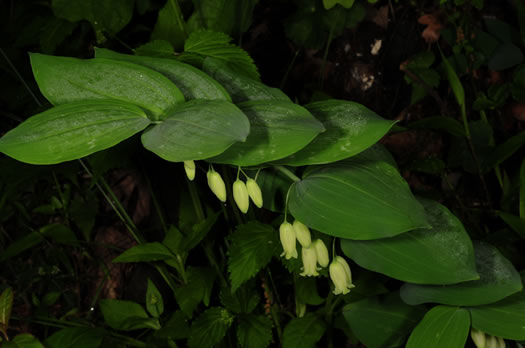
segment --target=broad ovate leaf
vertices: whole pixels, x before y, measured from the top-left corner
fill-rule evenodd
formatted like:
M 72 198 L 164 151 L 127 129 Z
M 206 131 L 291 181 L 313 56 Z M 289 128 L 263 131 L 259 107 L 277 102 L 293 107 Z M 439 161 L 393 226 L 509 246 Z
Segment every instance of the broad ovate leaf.
M 344 253 L 362 267 L 404 281 L 422 284 L 451 284 L 471 280 L 478 279 L 475 263 L 474 250 L 470 239 L 462 224 L 447 208 L 435 201 L 423 199 L 418 199 L 425 209 L 426 218 L 430 225 L 431 229 L 417 229 L 393 237 L 362 241 L 346 239 L 341 241 L 341 246 Z
M 494 303 L 523 289 L 523 287 L 520 276 L 510 261 L 507 259 L 492 245 L 475 241 L 474 247 L 476 262 L 476 267 L 480 277 L 478 280 L 473 280 L 451 285 L 438 286 L 434 285 L 424 285 L 408 283 L 404 284 L 401 288 L 401 296 L 404 301 L 409 304 L 414 305 L 431 302 L 450 305 L 469 306 L 474 306 Z
M 175 60 L 175 58 L 163 58 L 122 54 L 101 48 L 97 48 L 95 51 L 97 58 L 104 58 L 130 62 L 144 66 L 156 71 L 162 74 L 172 81 L 182 92 L 186 100 L 197 99 L 222 100 L 231 101 L 231 98 L 226 90 L 218 82 L 202 71 L 188 64 Z
M 429 228 L 423 206 L 414 198 L 407 184 L 392 165 L 382 161 L 348 160 L 340 164 L 319 167 L 307 172 L 303 179 L 293 184 L 289 196 L 289 209 L 293 216 L 308 226 L 329 235 L 344 238 L 358 240 L 366 240 L 390 237 L 418 228 Z
M 235 103 L 257 100 L 274 100 L 291 101 L 280 89 L 270 87 L 262 83 L 243 74 L 226 61 L 210 57 L 207 57 L 203 63 L 203 70 L 221 84 L 229 93 Z
M 115 145 L 147 127 L 151 123 L 145 112 L 137 106 L 116 100 L 85 100 L 57 106 L 31 117 L 17 127 L 5 134 L 0 140 L 0 151 L 20 161 L 33 164 L 53 164 L 80 158 Z
M 231 164 L 243 166 L 250 166 L 272 161 L 285 157 L 296 152 L 305 146 L 320 133 L 324 131 L 324 128 L 305 108 L 290 102 L 273 100 L 275 101 L 254 101 L 237 104 L 250 121 L 250 133 L 245 142 L 235 144 L 219 156 L 211 158 L 211 162 Z
M 465 309 L 456 307 L 440 306 L 436 306 L 430 310 L 416 327 L 411 334 L 405 348 L 419 348 L 423 347 L 428 348 L 464 348 L 470 328 L 470 319 L 469 312 Z
M 184 97 L 182 93 L 168 78 L 157 72 L 145 67 L 131 63 L 100 58 L 92 59 L 81 59 L 66 57 L 57 57 L 33 53 L 30 57 L 34 76 L 42 93 L 52 104 L 57 105 L 85 100 L 116 99 L 140 106 L 147 110 L 152 119 L 159 119 L 177 104 L 184 101 Z
M 472 326 L 477 329 L 489 334 L 507 339 L 521 341 L 525 340 L 525 292 L 521 291 L 498 302 L 486 305 L 469 308 L 472 321 Z
M 195 99 L 180 105 L 168 115 L 164 121 L 150 128 L 142 134 L 142 142 L 145 147 L 167 161 L 178 162 L 189 160 L 196 160 L 208 158 L 222 153 L 234 143 L 245 141 L 250 131 L 250 122 L 243 112 L 233 104 L 227 101 Z
M 386 134 L 396 121 L 383 119 L 375 113 L 362 105 L 351 101 L 335 100 L 327 100 L 309 104 L 305 106 L 312 114 L 318 120 L 323 124 L 326 130 L 300 151 L 279 161 L 279 163 L 296 166 L 329 163 L 341 160 L 355 155 L 370 147 Z

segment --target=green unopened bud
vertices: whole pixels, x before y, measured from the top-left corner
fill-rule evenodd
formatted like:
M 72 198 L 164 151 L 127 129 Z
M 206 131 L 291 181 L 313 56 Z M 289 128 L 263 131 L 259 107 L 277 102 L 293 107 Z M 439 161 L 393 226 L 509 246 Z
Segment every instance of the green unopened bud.
M 261 190 L 259 186 L 255 180 L 251 178 L 248 178 L 246 184 L 249 196 L 253 202 L 258 208 L 262 208 L 263 204 L 263 198 Z
M 472 328 L 470 334 L 473 341 L 477 348 L 486 348 L 487 346 L 486 337 L 485 333 L 479 330 Z
M 242 213 L 247 213 L 249 206 L 249 196 L 246 185 L 244 182 L 239 179 L 238 179 L 234 182 L 233 187 L 233 196 L 236 203 L 239 209 Z
M 195 177 L 196 166 L 193 160 L 188 160 L 190 161 L 184 161 L 184 168 L 187 176 L 190 181 L 193 181 Z
M 506 348 L 506 344 L 504 339 L 501 337 L 497 337 L 498 344 L 498 348 Z
M 213 193 L 215 194 L 220 201 L 225 202 L 226 202 L 226 196 L 227 198 L 225 184 L 222 178 L 219 173 L 218 173 L 212 169 L 210 169 L 207 173 L 207 178 L 208 184 Z
M 321 239 L 318 239 L 313 242 L 313 244 L 316 252 L 318 264 L 322 267 L 327 267 L 329 263 L 329 253 L 327 248 L 325 244 Z
M 311 243 L 311 234 L 309 228 L 298 220 L 293 221 L 293 226 L 295 231 L 296 237 L 300 244 L 304 247 L 309 247 Z
M 296 238 L 293 226 L 289 223 L 285 221 L 281 224 L 280 229 L 280 240 L 283 247 L 284 251 L 281 255 L 282 256 L 284 255 L 287 260 L 293 258 L 297 258 L 298 254 L 296 248 Z
M 317 271 L 317 257 L 315 249 L 313 246 L 309 246 L 311 247 L 303 247 L 302 250 L 303 272 L 299 275 L 308 277 L 313 276 L 318 276 L 319 274 Z
M 297 300 L 297 295 L 296 297 L 296 316 L 300 318 L 301 318 L 306 314 L 306 310 L 307 308 L 306 304 Z
M 350 268 L 345 259 L 337 255 L 332 262 L 329 267 L 330 278 L 331 278 L 333 282 L 335 287 L 333 292 L 335 295 L 342 294 L 346 294 L 350 292 L 350 289 L 355 287 L 352 283 Z
M 486 348 L 499 348 L 498 346 L 498 342 L 496 337 L 491 335 L 486 335 Z

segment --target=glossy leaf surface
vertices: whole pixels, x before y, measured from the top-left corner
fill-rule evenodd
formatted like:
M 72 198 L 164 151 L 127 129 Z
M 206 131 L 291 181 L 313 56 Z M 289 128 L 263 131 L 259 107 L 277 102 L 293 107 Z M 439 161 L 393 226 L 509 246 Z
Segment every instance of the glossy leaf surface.
M 159 119 L 176 104 L 184 101 L 184 97 L 181 91 L 167 78 L 161 74 L 150 69 L 134 64 L 101 58 L 91 59 L 79 59 L 67 57 L 58 57 L 39 54 L 31 54 L 30 58 L 34 76 L 43 95 L 54 105 L 64 104 L 84 100 L 115 99 L 137 105 L 149 111 L 153 119 Z
M 219 156 L 211 158 L 211 162 L 231 164 L 246 166 L 256 165 L 282 158 L 296 152 L 305 146 L 325 128 L 305 109 L 291 102 L 279 101 L 254 101 L 237 104 L 250 121 L 250 133 L 245 142 L 235 144 Z
M 507 339 L 516 340 L 525 340 L 525 293 L 522 291 L 498 302 L 481 306 L 469 308 L 473 327 L 489 334 Z
M 126 61 L 144 66 L 156 71 L 162 74 L 172 81 L 182 92 L 186 100 L 197 99 L 222 100 L 231 101 L 231 98 L 225 89 L 218 82 L 202 71 L 188 64 L 175 60 L 175 58 L 164 58 L 141 56 L 122 54 L 98 47 L 95 51 L 97 58 L 103 58 Z
M 470 318 L 467 309 L 444 306 L 436 306 L 427 313 L 411 334 L 406 345 L 407 348 L 440 348 L 444 347 L 451 348 L 463 348 L 466 342 L 470 326 Z
M 243 112 L 232 103 L 224 101 L 216 101 L 199 99 L 190 101 L 182 104 L 168 115 L 164 121 L 145 131 L 142 136 L 142 142 L 145 148 L 153 152 L 165 160 L 176 162 L 191 160 L 205 159 L 222 153 L 234 143 L 244 141 L 250 132 L 250 122 Z
M 369 348 L 376 348 L 397 347 L 401 344 L 405 337 L 417 324 L 425 312 L 423 308 L 410 306 L 402 302 L 397 292 L 384 297 L 369 297 L 359 301 L 348 304 L 343 308 L 343 315 L 353 332 L 364 345 Z
M 326 130 L 300 151 L 278 162 L 289 165 L 305 165 L 329 163 L 341 160 L 355 155 L 371 146 L 387 133 L 390 128 L 394 125 L 395 121 L 385 120 L 372 111 L 360 104 L 348 101 L 336 100 L 327 100 L 310 104 L 305 106 L 312 114 L 318 120 L 323 124 Z
M 100 100 L 96 101 L 83 101 L 57 106 L 31 117 L 14 129 L 4 135 L 0 140 L 0 151 L 20 161 L 33 164 L 53 164 L 80 158 L 115 145 L 147 127 L 150 122 L 143 110 L 136 106 L 115 100 Z
M 419 199 L 424 207 L 427 220 L 432 227 L 431 229 L 416 229 L 394 237 L 363 241 L 345 239 L 341 241 L 341 246 L 344 253 L 362 267 L 384 274 L 396 279 L 421 284 L 451 284 L 480 278 L 476 271 L 474 251 L 470 238 L 460 221 L 445 207 L 435 201 Z
M 310 227 L 330 235 L 343 238 L 359 240 L 368 240 L 394 236 L 418 228 L 430 228 L 426 220 L 424 208 L 412 195 L 408 186 L 394 167 L 384 161 L 372 161 L 348 160 L 341 164 L 319 167 L 308 172 L 302 180 L 295 183 L 291 189 L 289 199 L 289 210 L 294 217 Z
M 401 297 L 407 303 L 412 305 L 431 302 L 451 305 L 472 306 L 487 304 L 498 301 L 519 291 L 523 288 L 520 276 L 510 261 L 507 259 L 492 245 L 479 242 L 474 242 L 474 248 L 476 260 L 476 267 L 480 276 L 479 280 L 474 280 L 451 285 L 440 286 L 411 284 L 411 283 L 404 284 L 401 288 Z

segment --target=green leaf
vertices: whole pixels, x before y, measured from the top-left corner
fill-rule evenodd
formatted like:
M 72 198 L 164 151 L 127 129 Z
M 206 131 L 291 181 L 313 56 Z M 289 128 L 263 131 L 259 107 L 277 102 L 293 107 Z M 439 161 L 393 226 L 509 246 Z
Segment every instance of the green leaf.
M 113 263 L 132 262 L 144 262 L 164 260 L 173 258 L 174 256 L 167 247 L 162 244 L 158 242 L 151 242 L 137 245 L 128 249 L 121 254 L 112 261 Z
M 382 296 L 369 297 L 359 301 L 348 304 L 343 308 L 342 312 L 352 331 L 363 344 L 369 348 L 374 348 L 399 347 L 403 342 L 407 334 L 414 328 L 425 313 L 424 309 L 419 307 L 410 306 L 402 302 L 397 292 L 384 297 Z
M 7 337 L 7 328 L 8 328 L 11 315 L 12 308 L 14 296 L 12 288 L 8 287 L 0 295 L 0 330 L 4 335 L 4 337 Z
M 192 324 L 190 337 L 188 341 L 188 348 L 211 348 L 221 341 L 224 337 L 228 329 L 232 325 L 234 317 L 225 309 L 218 307 L 214 307 L 207 310 L 196 319 Z
M 269 225 L 262 224 L 256 221 L 253 221 L 243 225 L 239 225 L 231 236 L 231 242 L 230 255 L 228 259 L 228 268 L 231 280 L 232 292 L 235 292 L 239 286 L 249 279 L 253 277 L 258 271 L 269 263 L 279 244 L 276 231 Z
M 436 306 L 429 311 L 415 329 L 410 336 L 407 343 L 406 348 L 440 348 L 444 347 L 451 348 L 463 348 L 466 342 L 470 326 L 470 320 L 469 313 L 466 309 L 446 306 Z
M 215 272 L 211 268 L 197 267 L 188 267 L 186 271 L 188 278 L 188 283 L 180 287 L 175 289 L 175 298 L 180 308 L 187 316 L 191 318 L 195 309 L 199 303 L 203 302 L 207 305 L 209 302 L 215 276 Z
M 226 90 L 220 84 L 205 73 L 198 69 L 188 64 L 183 63 L 172 58 L 151 57 L 122 54 L 101 48 L 96 48 L 95 53 L 97 58 L 105 58 L 124 61 L 141 65 L 156 71 L 162 74 L 172 81 L 182 92 L 186 100 L 197 99 L 220 100 L 231 101 L 231 98 Z
M 188 338 L 190 333 L 190 328 L 187 322 L 187 318 L 185 314 L 181 311 L 175 311 L 167 322 L 163 324 L 162 328 L 154 333 L 154 337 L 173 339 L 181 339 Z
M 504 42 L 495 50 L 493 54 L 489 59 L 488 64 L 488 69 L 496 71 L 501 71 L 515 66 L 523 62 L 523 54 L 520 48 L 512 43 L 508 42 Z
M 254 281 L 238 288 L 233 294 L 229 288 L 223 288 L 220 294 L 220 300 L 222 305 L 227 309 L 232 312 L 236 314 L 242 313 L 246 314 L 250 313 L 256 308 L 260 301 L 260 298 L 256 290 L 253 285 Z
M 96 101 L 81 101 L 57 106 L 31 117 L 17 127 L 5 134 L 0 140 L 0 151 L 20 161 L 33 164 L 53 164 L 84 157 L 98 151 L 111 147 L 128 138 L 147 127 L 150 122 L 143 110 L 133 105 L 115 100 L 100 100 Z
M 39 231 L 35 231 L 28 234 L 12 243 L 5 249 L 4 249 L 0 255 L 0 263 L 14 257 L 44 241 L 46 238 L 50 238 L 59 243 L 68 244 L 76 244 L 77 240 L 73 232 L 65 226 L 60 224 L 52 224 L 41 227 Z
M 20 334 L 10 341 L 4 342 L 2 344 L 2 348 L 44 348 L 44 347 L 37 338 L 36 338 L 30 334 Z
M 419 199 L 425 210 L 426 218 L 432 229 L 417 229 L 389 238 L 361 241 L 345 239 L 341 241 L 341 247 L 344 253 L 362 267 L 404 281 L 422 284 L 452 284 L 469 280 L 479 279 L 476 269 L 474 251 L 470 238 L 462 224 L 446 207 L 432 200 Z
M 342 6 L 346 8 L 351 8 L 353 5 L 355 0 L 323 0 L 323 5 L 326 10 L 330 9 L 336 5 L 336 4 L 340 4 Z
M 30 57 L 34 76 L 43 95 L 54 105 L 86 100 L 115 99 L 142 107 L 151 113 L 152 119 L 159 119 L 177 104 L 184 101 L 184 97 L 181 91 L 167 78 L 161 74 L 150 69 L 134 64 L 100 58 L 92 59 L 79 59 L 67 57 L 56 57 L 33 53 Z
M 175 53 L 173 47 L 170 42 L 162 40 L 155 40 L 145 44 L 134 49 L 134 53 L 139 56 L 143 56 L 165 58 L 173 58 Z M 99 48 L 95 48 L 95 54 L 99 54 Z
M 264 348 L 268 347 L 272 338 L 272 322 L 266 315 L 246 314 L 238 317 L 238 322 L 237 335 L 238 341 L 241 347 L 250 348 Z
M 452 90 L 456 99 L 457 103 L 463 108 L 465 107 L 465 94 L 464 89 L 461 83 L 457 74 L 447 58 L 443 54 L 440 50 L 442 58 L 444 67 Z
M 295 285 L 295 293 L 297 301 L 305 304 L 314 305 L 318 305 L 322 304 L 325 300 L 319 296 L 317 288 L 317 283 L 315 278 L 305 277 L 297 277 Z
M 188 252 L 199 244 L 199 243 L 208 233 L 215 224 L 219 216 L 222 215 L 222 211 L 217 211 L 219 212 L 209 214 L 205 220 L 199 222 L 192 226 L 191 234 L 187 235 L 182 242 L 181 247 L 181 251 Z
M 66 19 L 72 22 L 83 20 L 87 20 L 92 24 L 96 31 L 106 31 L 114 35 L 127 25 L 132 18 L 134 6 L 134 0 L 107 0 L 103 1 L 93 0 L 52 0 L 52 8 L 54 13 L 57 17 Z
M 187 37 L 183 15 L 177 0 L 167 0 L 163 8 L 158 13 L 157 21 L 151 35 L 151 40 L 164 40 L 169 41 L 179 52 L 183 47 L 184 42 Z
M 286 326 L 283 333 L 283 348 L 311 348 L 316 346 L 316 344 L 324 334 L 326 329 L 326 324 L 320 317 L 313 313 L 309 313 L 304 316 L 305 317 L 292 319 Z
M 70 35 L 76 27 L 78 25 L 69 21 L 58 18 L 53 18 L 47 22 L 47 23 L 42 29 L 40 36 L 40 42 L 41 52 L 48 54 L 53 54 L 58 46 Z
M 285 200 L 286 194 L 291 184 L 291 180 L 273 167 L 268 167 L 260 171 L 256 181 L 260 188 L 263 196 L 263 207 L 274 212 L 284 212 Z M 251 177 L 255 177 L 256 171 L 248 172 Z
M 166 160 L 174 162 L 181 162 L 187 160 L 195 160 L 208 158 L 222 153 L 236 142 L 245 141 L 250 131 L 250 123 L 247 117 L 233 104 L 225 101 L 213 100 L 192 100 L 181 105 L 168 114 L 167 118 L 163 122 L 152 127 L 143 133 L 142 140 L 144 147 Z
M 262 100 L 273 100 L 292 101 L 279 89 L 270 87 L 254 79 L 239 72 L 237 67 L 232 63 L 211 57 L 207 57 L 203 63 L 203 70 L 221 84 L 228 92 L 235 103 L 239 103 L 247 101 Z
M 184 51 L 179 58 L 184 61 L 196 66 L 201 67 L 206 57 L 213 57 L 227 62 L 234 66 L 243 74 L 255 80 L 259 80 L 259 74 L 256 67 L 248 53 L 236 45 L 230 44 L 231 38 L 226 34 L 209 30 L 194 31 L 185 42 L 184 47 Z
M 465 137 L 465 131 L 463 125 L 455 119 L 449 117 L 439 116 L 434 117 L 428 117 L 408 124 L 408 128 L 421 129 L 431 129 L 443 131 L 457 137 Z
M 470 312 L 473 327 L 486 333 L 499 337 L 512 340 L 525 340 L 525 293 L 522 291 L 498 302 L 481 306 L 468 308 Z
M 99 347 L 105 334 L 105 331 L 99 328 L 81 327 L 72 327 L 58 330 L 46 339 L 45 344 L 47 348 L 88 348 Z
M 288 157 L 278 161 L 278 163 L 297 166 L 329 163 L 341 160 L 356 155 L 374 144 L 390 130 L 396 121 L 385 120 L 372 111 L 360 104 L 352 102 L 339 100 L 328 100 L 305 105 L 306 109 L 311 112 L 314 117 L 322 123 L 326 131 L 318 136 L 304 148 Z
M 238 105 L 250 121 L 250 133 L 245 142 L 235 144 L 220 155 L 209 159 L 211 162 L 233 164 L 241 166 L 257 165 L 282 158 L 296 152 L 305 146 L 320 133 L 325 129 L 306 109 L 290 102 L 278 101 L 252 101 L 242 103 Z
M 308 172 L 301 181 L 294 183 L 289 193 L 289 210 L 294 217 L 310 227 L 326 234 L 338 237 L 359 240 L 367 240 L 394 236 L 418 228 L 429 228 L 423 206 L 413 197 L 407 184 L 398 173 L 397 169 L 385 162 L 379 161 L 365 161 L 354 159 L 347 160 L 342 163 L 316 168 Z
M 524 159 L 521 164 L 520 170 L 519 174 L 520 176 L 519 183 L 520 181 L 519 206 L 519 215 L 521 219 L 525 219 L 525 159 Z
M 157 319 L 149 318 L 148 315 L 141 305 L 131 301 L 108 299 L 102 299 L 99 303 L 101 312 L 107 325 L 114 329 L 128 331 L 138 329 L 153 329 L 157 330 L 161 328 L 160 324 Z
M 157 288 L 153 282 L 148 278 L 147 288 L 146 295 L 146 309 L 152 316 L 157 318 L 161 316 L 164 311 L 164 304 L 163 300 L 162 295 Z
M 431 285 L 405 284 L 401 287 L 401 296 L 404 301 L 409 304 L 414 305 L 431 302 L 451 305 L 470 306 L 474 306 L 492 303 L 498 301 L 523 289 L 520 276 L 510 261 L 505 258 L 494 246 L 480 242 L 474 242 L 474 248 L 476 259 L 476 267 L 480 276 L 480 280 L 474 280 L 451 285 L 445 285 L 435 286 Z
M 520 235 L 522 239 L 525 239 L 525 219 L 502 211 L 498 211 L 497 214 L 500 218 L 502 218 L 509 227 L 519 235 Z
M 525 143 L 525 132 L 522 132 L 508 139 L 503 143 L 495 147 L 485 160 L 484 166 L 486 170 L 492 169 L 497 165 L 501 163 L 511 156 L 522 147 Z

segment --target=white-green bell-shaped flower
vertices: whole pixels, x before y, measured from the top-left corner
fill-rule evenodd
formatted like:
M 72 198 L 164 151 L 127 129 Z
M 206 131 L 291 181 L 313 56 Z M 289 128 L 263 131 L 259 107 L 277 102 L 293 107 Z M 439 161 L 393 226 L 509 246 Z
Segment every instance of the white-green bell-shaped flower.
M 317 271 L 317 255 L 314 247 L 312 245 L 308 247 L 302 247 L 302 252 L 303 272 L 299 275 L 308 277 L 313 276 L 318 276 L 319 274 Z
M 187 178 L 191 181 L 193 181 L 195 177 L 196 168 L 195 164 L 193 160 L 187 160 L 189 161 L 184 161 L 184 167 Z
M 500 337 L 493 336 L 488 334 L 485 334 L 486 340 L 485 348 L 505 348 L 506 346 L 504 339 L 503 339 Z
M 249 208 L 249 196 L 247 188 L 245 183 L 239 179 L 237 179 L 233 184 L 233 196 L 236 203 L 239 209 L 242 213 L 246 214 Z
M 246 186 L 248 191 L 249 196 L 253 202 L 258 208 L 262 208 L 263 204 L 263 198 L 261 190 L 259 186 L 255 180 L 251 178 L 248 178 L 246 182 Z
M 325 244 L 321 239 L 318 239 L 313 242 L 313 245 L 315 249 L 317 257 L 317 260 L 318 264 L 322 267 L 327 267 L 329 263 L 329 253 L 327 248 Z
M 300 244 L 304 247 L 309 247 L 311 243 L 311 234 L 309 228 L 298 220 L 293 221 L 293 226 L 295 231 L 296 237 Z
M 280 232 L 280 240 L 284 250 L 281 256 L 285 256 L 286 259 L 297 258 L 298 254 L 296 248 L 296 238 L 294 230 L 292 224 L 285 221 L 281 225 L 279 230 Z
M 481 331 L 474 328 L 472 328 L 470 334 L 472 340 L 476 346 L 478 348 L 486 348 L 487 346 L 487 342 L 485 333 Z
M 339 256 L 335 256 L 333 260 L 329 267 L 329 273 L 335 287 L 333 292 L 335 295 L 342 294 L 346 294 L 350 292 L 350 289 L 355 287 L 352 283 L 352 279 L 349 265 L 348 264 L 345 259 Z
M 207 181 L 210 188 L 220 201 L 225 202 L 227 197 L 225 184 L 222 178 L 219 173 L 218 173 L 212 169 L 210 169 L 207 173 Z

